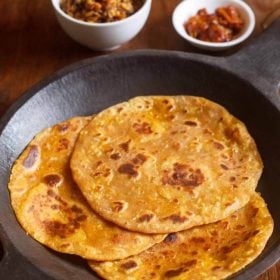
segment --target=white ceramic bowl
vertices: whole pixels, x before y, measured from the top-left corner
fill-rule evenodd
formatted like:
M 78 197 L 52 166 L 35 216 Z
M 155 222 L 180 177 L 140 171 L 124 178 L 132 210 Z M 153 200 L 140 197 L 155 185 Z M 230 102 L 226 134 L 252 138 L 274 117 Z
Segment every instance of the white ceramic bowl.
M 60 0 L 51 0 L 59 23 L 65 32 L 73 39 L 79 43 L 90 48 L 94 50 L 98 50 L 103 51 L 108 50 L 112 50 L 117 48 L 124 43 L 130 40 L 138 34 L 143 27 L 147 19 L 150 12 L 152 0 L 146 0 L 142 6 L 137 12 L 125 19 L 119 21 L 107 23 L 90 23 L 78 20 L 66 14 L 60 7 Z
M 244 2 L 240 0 L 184 0 L 178 5 L 174 11 L 172 20 L 174 28 L 181 37 L 185 39 L 190 43 L 195 46 L 202 49 L 213 50 L 224 50 L 241 43 L 248 38 L 254 29 L 255 25 L 255 17 L 253 12 L 251 8 Z M 192 16 L 196 15 L 199 9 L 206 8 L 209 13 L 214 13 L 216 8 L 231 5 L 237 8 L 245 22 L 245 24 L 241 32 L 238 37 L 228 42 L 217 43 L 207 42 L 193 38 L 185 31 L 184 25 L 188 20 Z

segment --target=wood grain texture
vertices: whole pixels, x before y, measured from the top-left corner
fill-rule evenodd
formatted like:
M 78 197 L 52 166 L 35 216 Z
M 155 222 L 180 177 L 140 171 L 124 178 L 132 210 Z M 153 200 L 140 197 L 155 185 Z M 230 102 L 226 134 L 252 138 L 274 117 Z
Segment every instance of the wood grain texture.
M 32 1 L 26 0 L 15 0 L 11 1 L 0 1 L 0 107 L 0 116 L 4 113 L 9 106 L 26 90 L 31 86 L 57 70 L 65 66 L 84 58 L 100 55 L 101 53 L 94 52 L 72 41 L 61 29 L 57 22 L 49 0 Z M 117 52 L 128 50 L 146 48 L 175 50 L 199 52 L 184 41 L 174 31 L 171 22 L 171 15 L 174 8 L 181 1 L 177 0 L 154 0 L 150 17 L 146 25 L 139 35 L 134 39 L 120 48 Z M 257 19 L 257 25 L 254 34 L 255 37 L 261 32 L 266 23 L 270 23 L 274 18 L 280 15 L 280 0 L 246 0 L 254 9 Z M 257 279 L 259 280 L 280 280 L 280 262 Z M 240 46 L 228 52 L 222 53 L 217 55 L 226 55 L 238 50 Z M 249 39 L 246 44 L 250 43 Z

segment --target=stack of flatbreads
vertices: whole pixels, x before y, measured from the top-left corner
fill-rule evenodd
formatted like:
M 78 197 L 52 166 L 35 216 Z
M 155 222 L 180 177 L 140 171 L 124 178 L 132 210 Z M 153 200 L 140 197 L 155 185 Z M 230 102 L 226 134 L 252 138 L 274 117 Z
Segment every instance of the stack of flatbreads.
M 246 266 L 261 253 L 273 230 L 273 221 L 264 201 L 255 190 L 264 167 L 254 141 L 243 124 L 221 106 L 204 98 L 188 96 L 151 96 L 134 98 L 128 101 L 111 107 L 92 117 L 77 117 L 46 129 L 35 137 L 14 164 L 9 185 L 12 206 L 19 222 L 29 235 L 43 244 L 57 251 L 77 255 L 88 260 L 90 267 L 105 279 L 168 279 L 201 280 L 224 279 Z

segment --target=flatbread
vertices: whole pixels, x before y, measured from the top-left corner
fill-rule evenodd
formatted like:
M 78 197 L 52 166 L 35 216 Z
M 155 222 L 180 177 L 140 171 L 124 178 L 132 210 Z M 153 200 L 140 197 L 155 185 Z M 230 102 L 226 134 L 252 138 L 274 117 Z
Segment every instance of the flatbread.
M 162 240 L 166 236 L 160 235 L 147 235 L 128 232 L 104 220 L 93 212 L 72 179 L 69 164 L 70 157 L 79 132 L 88 122 L 90 118 L 74 118 L 68 121 L 61 123 L 38 134 L 15 163 L 13 167 L 9 185 L 12 205 L 19 222 L 29 235 L 38 241 L 57 251 L 72 254 L 76 254 L 84 258 L 99 260 L 115 260 L 139 253 Z M 116 204 L 116 209 L 120 206 Z
M 97 115 L 81 133 L 74 150 L 71 162 L 71 167 L 75 181 L 93 209 L 106 219 L 130 230 L 149 233 L 163 233 L 174 232 L 221 220 L 246 204 L 256 187 L 262 171 L 262 162 L 254 141 L 243 124 L 219 105 L 203 98 L 189 96 L 138 97 L 105 110 Z M 114 204 L 123 205 L 117 209 Z
M 120 280 L 128 279 L 133 280 L 177 279 L 188 280 L 217 280 L 223 279 L 243 268 L 257 257 L 262 251 L 273 230 L 273 221 L 264 201 L 258 194 L 254 194 L 248 204 L 243 208 L 237 211 L 227 218 L 215 223 L 193 228 L 185 231 L 169 234 L 164 241 L 154 246 L 141 254 L 120 261 L 97 263 L 99 262 L 89 262 L 91 268 L 105 279 Z

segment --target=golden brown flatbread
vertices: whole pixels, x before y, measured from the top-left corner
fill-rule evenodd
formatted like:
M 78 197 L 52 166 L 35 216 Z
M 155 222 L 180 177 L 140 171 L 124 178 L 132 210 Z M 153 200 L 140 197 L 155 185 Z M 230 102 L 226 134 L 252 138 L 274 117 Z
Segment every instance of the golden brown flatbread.
M 253 139 L 249 134 L 244 124 L 231 115 L 221 106 L 203 98 L 189 96 L 138 97 L 105 110 L 97 115 L 81 133 L 74 150 L 71 162 L 71 167 L 75 181 L 93 209 L 106 219 L 130 230 L 149 233 L 163 233 L 179 231 L 225 218 L 248 202 L 252 193 L 255 189 L 262 171 L 262 162 Z
M 177 279 L 186 280 L 218 280 L 223 279 L 243 268 L 257 257 L 263 249 L 273 230 L 273 221 L 263 200 L 258 194 L 254 194 L 248 204 L 243 208 L 237 211 L 227 218 L 215 223 L 193 228 L 185 231 L 169 234 L 163 242 L 157 244 L 141 254 L 123 260 L 111 262 L 89 262 L 91 268 L 104 278 L 110 280 L 135 280 Z
M 164 235 L 147 235 L 129 232 L 105 221 L 93 212 L 72 179 L 69 164 L 70 157 L 79 132 L 88 122 L 90 118 L 74 118 L 68 121 L 61 123 L 38 134 L 15 163 L 13 167 L 9 187 L 12 205 L 19 222 L 29 235 L 38 241 L 57 251 L 79 255 L 83 258 L 101 260 L 112 260 L 122 258 L 139 253 L 164 239 Z M 119 204 L 114 206 L 118 208 Z

